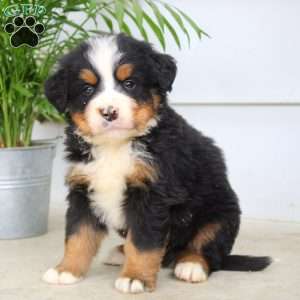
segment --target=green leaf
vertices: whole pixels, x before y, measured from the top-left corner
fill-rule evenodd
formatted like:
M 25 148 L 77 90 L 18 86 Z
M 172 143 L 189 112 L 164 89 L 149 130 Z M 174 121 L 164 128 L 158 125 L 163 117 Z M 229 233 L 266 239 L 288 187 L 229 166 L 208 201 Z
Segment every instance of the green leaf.
M 31 97 L 34 95 L 30 92 L 29 91 L 29 90 L 25 88 L 20 84 L 16 83 L 14 86 L 14 89 L 20 93 L 22 95 L 26 97 Z
M 119 26 L 121 29 L 124 21 L 124 2 L 120 0 L 115 0 L 115 15 L 118 22 L 119 24 Z
M 125 12 L 132 20 L 135 24 L 139 31 L 143 37 L 145 41 L 149 41 L 147 33 L 143 26 L 140 27 L 137 22 L 136 18 L 135 17 L 130 11 L 126 9 Z
M 165 24 L 163 15 L 161 14 L 159 9 L 157 5 L 152 1 L 150 0 L 146 0 L 146 2 L 151 8 L 159 24 L 162 31 L 164 32 L 164 30 Z
M 91 10 L 95 10 L 97 7 L 97 1 L 95 0 L 90 0 L 89 3 L 89 9 Z
M 75 7 L 69 6 L 71 7 L 65 7 L 63 11 L 65 12 L 63 13 L 70 12 L 77 12 L 82 11 L 82 7 Z
M 131 30 L 130 29 L 128 25 L 123 21 L 122 27 L 121 30 L 127 34 L 127 35 L 132 36 Z
M 179 49 L 181 49 L 181 45 L 180 40 L 176 32 L 176 31 L 166 18 L 163 15 L 163 20 L 166 26 L 173 37 Z
M 78 30 L 78 31 L 85 32 L 86 32 L 82 27 L 72 21 L 68 19 L 65 19 L 64 22 L 68 24 L 70 26 Z
M 133 12 L 134 12 L 136 17 L 136 21 L 138 25 L 138 27 L 142 27 L 143 25 L 143 11 L 140 5 L 137 0 L 132 0 L 132 6 Z
M 204 35 L 210 38 L 210 36 L 205 32 L 197 25 L 195 21 L 194 21 L 186 14 L 182 11 L 178 9 L 177 10 L 190 25 L 196 32 L 198 35 L 199 39 L 203 38 L 202 37 L 202 35 Z
M 100 14 L 108 28 L 109 28 L 109 29 L 112 34 L 114 30 L 113 27 L 113 23 L 110 18 L 109 18 L 105 15 L 101 13 L 102 14 Z
M 189 46 L 190 44 L 190 36 L 182 20 L 182 19 L 179 14 L 172 9 L 169 5 L 166 4 L 164 5 L 167 10 L 168 10 L 175 20 L 181 29 L 185 34 L 187 38 Z
M 166 49 L 166 45 L 164 36 L 161 30 L 148 15 L 144 12 L 143 14 L 144 18 L 149 25 L 152 30 L 155 34 L 159 41 L 164 51 Z

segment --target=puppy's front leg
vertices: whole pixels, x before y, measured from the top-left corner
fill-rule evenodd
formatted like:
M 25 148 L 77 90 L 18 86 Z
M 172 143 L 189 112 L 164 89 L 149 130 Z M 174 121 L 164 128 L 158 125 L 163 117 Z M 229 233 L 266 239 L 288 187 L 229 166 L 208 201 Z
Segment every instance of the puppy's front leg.
M 138 249 L 134 242 L 132 238 L 131 232 L 129 230 L 124 247 L 125 257 L 125 262 L 121 273 L 119 278 L 115 281 L 115 287 L 120 291 L 126 293 L 140 293 L 146 291 L 151 291 L 155 290 L 157 274 L 160 268 L 161 262 L 164 252 L 164 248 L 149 249 L 145 250 Z
M 82 279 L 87 272 L 93 258 L 96 254 L 103 238 L 106 236 L 106 228 L 104 224 L 100 224 L 97 218 L 93 214 L 89 206 L 89 201 L 86 190 L 76 188 L 70 192 L 68 199 L 70 204 L 68 209 L 66 218 L 67 220 L 64 257 L 60 263 L 55 268 L 51 268 L 44 274 L 43 279 L 45 282 L 53 284 L 72 284 L 77 282 Z

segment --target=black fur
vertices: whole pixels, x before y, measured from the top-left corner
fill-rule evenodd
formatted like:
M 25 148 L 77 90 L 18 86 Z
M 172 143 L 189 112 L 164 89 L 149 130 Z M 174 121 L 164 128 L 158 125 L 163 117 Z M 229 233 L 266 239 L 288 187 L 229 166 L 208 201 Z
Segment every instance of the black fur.
M 67 71 L 65 70 L 59 70 L 59 71 L 55 73 L 52 77 L 47 80 L 45 84 L 45 94 L 48 99 L 55 107 L 58 111 L 62 113 L 65 111 L 67 104 L 67 99 L 68 95 L 67 88 L 67 79 L 66 81 L 67 75 Z
M 272 263 L 272 259 L 269 257 L 263 256 L 265 257 L 259 257 L 236 255 L 232 255 L 225 257 L 222 263 L 221 269 L 223 270 L 232 271 L 260 271 L 264 269 L 269 265 Z
M 88 50 L 89 46 L 84 43 L 65 56 L 60 60 L 58 70 L 46 81 L 45 86 L 45 94 L 49 101 L 55 106 L 58 111 L 62 113 L 66 112 L 83 111 L 86 103 L 83 99 L 85 96 L 84 92 L 85 84 L 78 76 L 80 70 L 85 68 L 94 69 L 84 55 L 84 53 Z
M 128 60 L 135 64 L 139 70 L 140 78 L 146 77 L 149 86 L 152 85 L 152 88 L 157 88 L 160 92 L 160 94 L 165 94 L 172 89 L 172 85 L 176 77 L 177 69 L 174 59 L 168 55 L 159 53 L 153 50 L 150 44 L 143 42 L 135 40 L 123 34 L 119 34 L 118 39 L 119 49 L 126 54 L 123 59 L 124 61 Z
M 239 256 L 229 256 L 239 229 L 240 221 L 240 210 L 238 200 L 228 181 L 226 168 L 222 152 L 215 144 L 213 140 L 207 137 L 192 127 L 167 104 L 166 93 L 171 90 L 176 74 L 176 66 L 174 60 L 169 56 L 155 52 L 149 44 L 131 39 L 123 35 L 118 35 L 119 49 L 125 54 L 122 59 L 124 63 L 129 62 L 136 66 L 135 75 L 140 84 L 140 88 L 130 94 L 138 101 L 148 101 L 151 89 L 161 96 L 161 103 L 158 111 L 159 123 L 147 135 L 133 139 L 133 143 L 143 144 L 152 157 L 159 176 L 155 182 L 146 182 L 147 188 L 132 186 L 128 185 L 123 205 L 126 218 L 127 226 L 131 231 L 134 244 L 141 250 L 149 250 L 163 247 L 167 240 L 167 250 L 163 260 L 165 266 L 173 262 L 179 252 L 185 249 L 187 245 L 205 225 L 214 223 L 219 224 L 221 229 L 217 232 L 215 239 L 199 250 L 207 260 L 211 271 L 223 269 L 230 270 L 253 271 L 261 270 L 270 263 L 269 259 Z M 61 111 L 80 111 L 84 109 L 81 90 L 84 83 L 78 79 L 78 70 L 90 64 L 82 54 L 88 46 L 84 45 L 62 59 L 60 70 L 46 82 L 46 94 L 50 101 Z M 86 186 L 72 188 L 68 197 L 70 207 L 67 214 L 67 236 L 76 230 L 77 226 L 83 222 L 89 222 L 98 230 L 106 230 L 106 225 L 100 222 L 93 214 L 89 205 L 89 193 Z M 66 142 L 67 158 L 73 162 L 88 162 L 92 160 L 91 145 L 86 142 L 77 134 L 75 125 L 69 120 L 70 124 L 66 131 L 67 138 Z M 101 81 L 99 77 L 97 89 L 101 89 Z M 64 78 L 67 73 L 69 78 Z
M 66 227 L 66 239 L 73 234 L 77 232 L 79 225 L 83 224 L 91 224 L 95 231 L 107 231 L 106 225 L 102 223 L 99 219 L 95 217 L 90 207 L 90 204 L 88 196 L 87 188 L 84 186 L 78 186 L 70 190 L 68 197 L 69 206 L 66 215 L 67 222 Z

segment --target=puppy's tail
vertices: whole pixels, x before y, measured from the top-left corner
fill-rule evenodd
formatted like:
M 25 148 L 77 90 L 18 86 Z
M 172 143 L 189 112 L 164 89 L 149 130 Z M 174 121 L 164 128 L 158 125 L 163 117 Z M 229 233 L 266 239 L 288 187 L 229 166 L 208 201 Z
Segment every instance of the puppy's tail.
M 258 257 L 254 256 L 238 255 L 230 255 L 226 257 L 225 257 L 222 265 L 221 270 L 234 271 L 248 271 L 253 272 L 260 271 L 264 269 L 272 263 L 272 259 L 270 257 L 264 256 Z

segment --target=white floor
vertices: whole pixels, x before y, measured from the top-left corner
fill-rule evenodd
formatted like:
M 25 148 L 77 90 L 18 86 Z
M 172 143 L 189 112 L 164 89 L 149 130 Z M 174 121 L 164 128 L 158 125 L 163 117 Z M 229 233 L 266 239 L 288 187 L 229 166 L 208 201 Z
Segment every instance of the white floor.
M 191 284 L 180 282 L 172 277 L 171 269 L 161 270 L 159 278 L 157 289 L 154 293 L 135 296 L 131 295 L 122 295 L 113 288 L 114 279 L 118 276 L 119 267 L 106 266 L 101 263 L 103 256 L 112 245 L 118 242 L 115 235 L 104 243 L 103 249 L 94 262 L 91 270 L 85 280 L 73 286 L 49 286 L 41 281 L 41 276 L 46 269 L 57 264 L 61 257 L 63 250 L 64 228 L 64 212 L 62 206 L 59 209 L 52 207 L 51 212 L 49 233 L 41 237 L 11 241 L 0 241 L 0 300 L 20 299 L 45 300 L 84 299 L 89 300 L 98 299 L 160 299 L 169 300 L 173 299 L 234 300 L 256 300 L 260 299 L 267 300 L 300 300 L 300 223 L 287 223 L 244 220 L 238 240 L 233 252 L 241 254 L 270 255 L 276 260 L 267 270 L 257 273 L 221 272 L 214 273 L 205 284 Z

